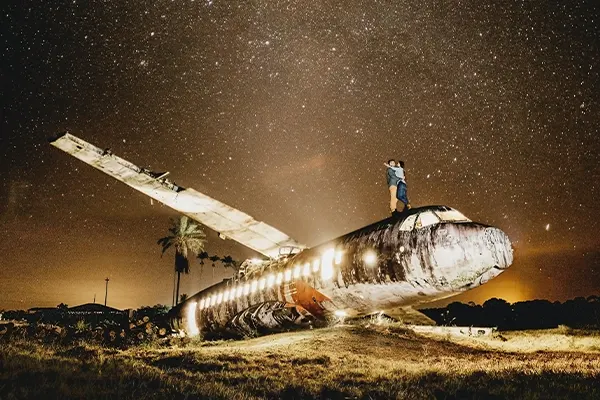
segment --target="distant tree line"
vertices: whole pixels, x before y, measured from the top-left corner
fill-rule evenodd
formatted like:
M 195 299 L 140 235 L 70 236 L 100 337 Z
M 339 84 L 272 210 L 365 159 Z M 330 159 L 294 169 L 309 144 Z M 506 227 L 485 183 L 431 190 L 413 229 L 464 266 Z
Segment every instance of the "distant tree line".
M 168 324 L 168 314 L 170 307 L 160 304 L 152 306 L 144 306 L 130 312 L 127 310 L 122 311 L 108 308 L 104 311 L 74 312 L 66 304 L 62 303 L 55 308 L 50 307 L 25 310 L 0 310 L 0 320 L 9 321 L 18 321 L 33 324 L 54 324 L 63 326 L 70 325 L 74 325 L 79 321 L 83 321 L 89 324 L 93 327 L 101 323 L 120 324 L 127 324 L 129 320 L 129 315 L 134 320 L 140 320 L 147 316 L 152 321 L 161 320 Z
M 586 298 L 580 297 L 563 302 L 551 302 L 547 300 L 536 300 L 517 302 L 512 304 L 502 299 L 493 298 L 480 305 L 471 302 L 467 304 L 456 302 L 451 303 L 443 308 L 433 308 L 420 310 L 439 325 L 452 326 L 469 326 L 496 327 L 501 330 L 516 330 L 554 328 L 561 324 L 573 328 L 600 329 L 600 296 L 590 296 Z

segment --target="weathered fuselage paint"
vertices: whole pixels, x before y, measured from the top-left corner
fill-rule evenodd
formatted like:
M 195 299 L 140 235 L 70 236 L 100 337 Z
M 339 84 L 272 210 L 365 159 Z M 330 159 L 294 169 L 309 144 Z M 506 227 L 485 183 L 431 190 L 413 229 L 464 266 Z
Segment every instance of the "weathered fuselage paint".
M 242 332 L 256 331 L 261 332 L 310 321 L 324 321 L 336 312 L 351 316 L 359 316 L 381 311 L 393 314 L 395 309 L 405 306 L 411 306 L 447 297 L 478 286 L 498 275 L 512 264 L 513 256 L 511 244 L 507 236 L 499 229 L 475 222 L 440 222 L 420 228 L 401 229 L 407 218 L 427 211 L 452 210 L 444 206 L 431 206 L 412 210 L 401 218 L 389 218 L 274 263 L 264 268 L 260 268 L 238 280 L 227 280 L 202 291 L 189 299 L 180 307 L 180 315 L 185 325 L 194 324 L 203 332 L 237 331 Z

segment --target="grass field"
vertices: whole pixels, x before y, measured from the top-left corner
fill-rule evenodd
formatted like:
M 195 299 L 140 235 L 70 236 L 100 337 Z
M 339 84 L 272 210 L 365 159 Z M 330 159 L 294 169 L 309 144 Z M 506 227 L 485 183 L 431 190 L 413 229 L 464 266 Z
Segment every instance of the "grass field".
M 60 347 L 21 342 L 0 345 L 0 399 L 42 398 L 69 399 L 195 399 L 206 398 L 229 399 L 285 398 L 436 399 L 600 399 L 600 337 L 562 330 L 508 333 L 496 338 L 460 338 L 420 336 L 395 325 L 382 326 L 341 326 L 332 328 L 275 335 L 242 341 L 214 342 L 193 342 L 182 348 L 139 347 L 126 350 L 117 350 L 82 344 L 68 347 Z

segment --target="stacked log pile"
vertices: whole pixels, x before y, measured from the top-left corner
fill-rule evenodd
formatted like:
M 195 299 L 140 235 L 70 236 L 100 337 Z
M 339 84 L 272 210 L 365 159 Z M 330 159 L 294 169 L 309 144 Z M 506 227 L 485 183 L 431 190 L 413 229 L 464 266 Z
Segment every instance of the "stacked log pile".
M 130 337 L 135 341 L 143 342 L 146 341 L 152 341 L 158 339 L 167 337 L 167 335 L 171 334 L 171 330 L 168 324 L 151 322 L 149 316 L 145 316 L 135 322 L 131 321 L 129 327 Z

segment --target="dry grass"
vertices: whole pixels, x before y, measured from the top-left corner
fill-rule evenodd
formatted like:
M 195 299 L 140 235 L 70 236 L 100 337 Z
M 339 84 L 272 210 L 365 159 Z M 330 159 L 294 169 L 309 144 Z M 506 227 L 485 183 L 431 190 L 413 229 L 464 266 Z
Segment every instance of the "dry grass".
M 367 327 L 351 326 L 283 334 L 236 342 L 196 343 L 184 348 L 137 348 L 121 351 L 90 346 L 48 347 L 22 342 L 2 346 L 0 353 L 0 398 L 55 398 L 192 399 L 207 398 L 230 399 L 280 398 L 443 399 L 464 399 L 515 398 L 536 399 L 559 398 L 600 399 L 600 363 L 598 354 L 582 350 L 577 346 L 569 351 L 532 351 L 529 343 L 525 352 L 519 351 L 519 333 L 512 333 L 506 342 L 500 338 L 481 340 L 459 339 L 460 343 L 415 335 L 396 325 Z M 490 343 L 507 343 L 513 342 L 513 352 L 494 350 Z M 547 333 L 535 332 L 537 341 L 543 342 L 546 335 L 570 335 L 554 331 Z
M 515 331 L 500 332 L 490 337 L 477 337 L 471 338 L 459 337 L 455 337 L 448 339 L 456 343 L 475 348 L 489 350 L 498 350 L 506 352 L 520 352 L 524 353 L 541 352 L 582 352 L 591 354 L 596 353 L 600 359 L 600 332 L 596 331 L 590 331 L 574 330 L 567 328 L 558 328 L 560 329 Z M 434 339 L 436 335 L 425 335 Z

